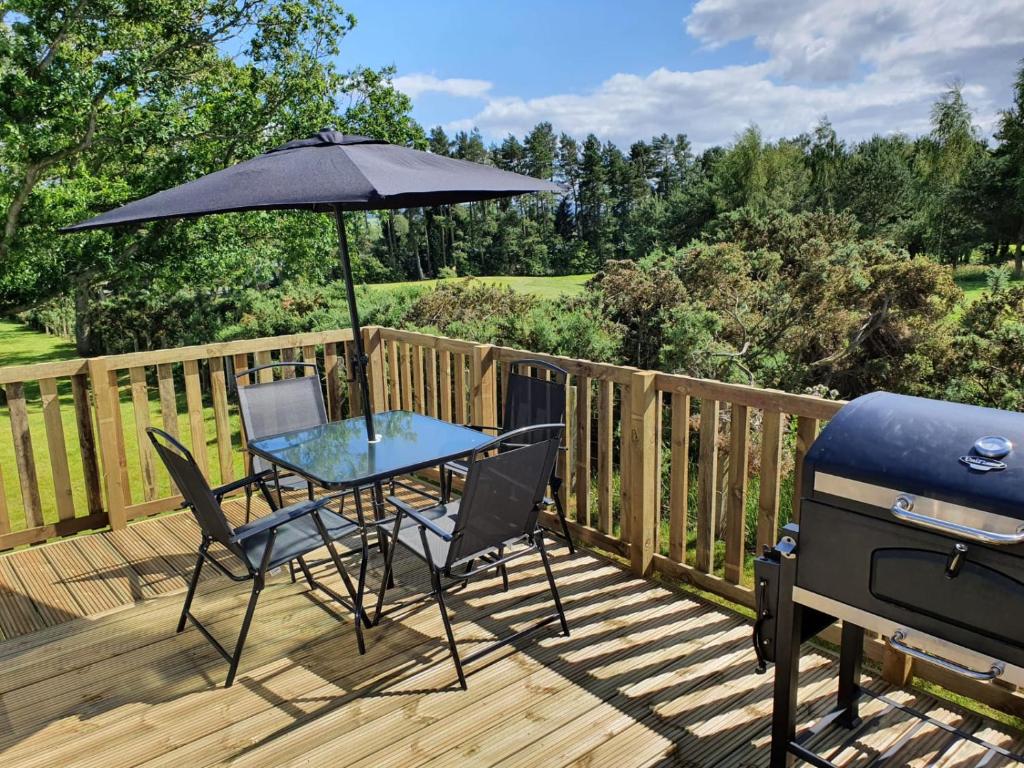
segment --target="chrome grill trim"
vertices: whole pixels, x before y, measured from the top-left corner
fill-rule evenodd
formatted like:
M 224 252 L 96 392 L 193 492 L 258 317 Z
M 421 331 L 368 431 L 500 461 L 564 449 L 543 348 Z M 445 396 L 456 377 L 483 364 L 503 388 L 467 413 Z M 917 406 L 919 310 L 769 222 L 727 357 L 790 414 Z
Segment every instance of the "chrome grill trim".
M 860 502 L 889 511 L 900 496 L 912 496 L 915 510 L 925 515 L 947 521 L 956 525 L 990 531 L 999 535 L 1012 536 L 1020 530 L 1022 521 L 1001 515 L 919 495 L 913 495 L 904 490 L 892 489 L 822 472 L 814 472 L 814 491 L 856 502 Z

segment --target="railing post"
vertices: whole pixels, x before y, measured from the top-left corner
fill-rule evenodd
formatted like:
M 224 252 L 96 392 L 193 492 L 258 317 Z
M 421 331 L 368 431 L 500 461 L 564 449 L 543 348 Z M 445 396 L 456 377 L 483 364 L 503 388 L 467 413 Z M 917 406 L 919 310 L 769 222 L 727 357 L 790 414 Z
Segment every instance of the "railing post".
M 497 426 L 497 419 L 495 377 L 496 377 L 494 347 L 488 344 L 475 345 L 472 352 L 471 370 L 472 421 L 477 424 L 488 426 Z
M 656 438 L 656 405 L 655 372 L 641 371 L 632 374 L 629 387 L 630 395 L 630 426 L 628 444 L 630 470 L 628 479 L 629 487 L 628 500 L 629 508 L 622 511 L 630 517 L 631 561 L 632 569 L 637 575 L 646 576 L 651 573 L 654 553 L 657 495 Z
M 121 470 L 123 451 L 118 424 L 120 417 L 120 405 L 117 390 L 116 372 L 107 368 L 105 357 L 89 359 L 88 368 L 97 416 L 97 424 L 99 439 L 99 452 L 101 459 L 108 520 L 111 528 L 115 530 L 126 527 L 127 523 L 125 495 Z
M 381 329 L 375 325 L 362 328 L 364 352 L 368 360 L 366 370 L 370 390 L 371 408 L 372 412 L 379 412 L 386 409 L 385 391 L 385 371 L 381 333 Z

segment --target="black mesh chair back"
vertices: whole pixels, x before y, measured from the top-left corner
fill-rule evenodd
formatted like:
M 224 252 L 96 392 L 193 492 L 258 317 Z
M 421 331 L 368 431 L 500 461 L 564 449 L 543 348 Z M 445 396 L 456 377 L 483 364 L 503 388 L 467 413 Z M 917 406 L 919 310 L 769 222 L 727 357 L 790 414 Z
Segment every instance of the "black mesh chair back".
M 511 363 L 505 383 L 505 397 L 502 430 L 507 432 L 521 428 L 541 424 L 560 424 L 565 422 L 566 402 L 565 386 L 567 371 L 555 365 L 538 360 L 521 360 Z M 549 378 L 545 379 L 531 376 L 522 370 L 528 366 L 549 372 Z
M 307 374 L 301 377 L 285 378 L 237 387 L 242 424 L 247 440 L 251 440 L 309 428 L 327 423 L 328 419 L 317 366 L 310 363 L 274 363 L 238 372 L 235 379 L 244 377 L 266 368 L 281 368 L 286 366 L 305 369 Z M 257 474 L 270 468 L 269 463 L 258 457 L 252 457 L 252 471 Z
M 146 430 L 156 451 L 193 514 L 204 535 L 218 542 L 241 557 L 242 553 L 236 545 L 232 543 L 233 530 L 227 520 L 208 483 L 188 449 L 166 432 L 151 426 Z
M 448 554 L 447 567 L 490 549 L 498 549 L 510 541 L 533 534 L 536 529 L 538 513 L 558 453 L 563 425 L 556 423 L 542 423 L 508 433 L 478 450 L 470 458 L 468 474 Z

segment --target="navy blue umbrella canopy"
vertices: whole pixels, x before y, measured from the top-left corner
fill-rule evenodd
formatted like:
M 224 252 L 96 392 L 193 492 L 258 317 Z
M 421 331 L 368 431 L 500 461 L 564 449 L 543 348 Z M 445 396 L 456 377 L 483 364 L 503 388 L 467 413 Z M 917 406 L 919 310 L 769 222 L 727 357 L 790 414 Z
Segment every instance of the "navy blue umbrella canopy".
M 187 218 L 219 213 L 253 210 L 302 209 L 325 212 L 386 209 L 441 205 L 514 196 L 532 192 L 559 192 L 563 189 L 555 184 L 476 163 L 427 153 L 363 137 L 324 130 L 312 137 L 291 142 L 246 161 L 130 203 L 61 230 L 71 232 L 173 218 Z
M 534 192 L 562 192 L 560 185 L 480 164 L 436 155 L 364 137 L 324 129 L 308 139 L 295 140 L 253 158 L 178 186 L 146 197 L 60 230 L 69 233 L 169 219 L 186 218 L 239 211 L 295 209 L 331 213 L 336 219 L 340 258 L 346 283 L 356 358 L 353 362 L 365 404 L 370 402 L 361 335 L 343 217 L 345 211 L 431 206 L 509 197 Z M 364 409 L 368 440 L 376 441 L 370 407 Z

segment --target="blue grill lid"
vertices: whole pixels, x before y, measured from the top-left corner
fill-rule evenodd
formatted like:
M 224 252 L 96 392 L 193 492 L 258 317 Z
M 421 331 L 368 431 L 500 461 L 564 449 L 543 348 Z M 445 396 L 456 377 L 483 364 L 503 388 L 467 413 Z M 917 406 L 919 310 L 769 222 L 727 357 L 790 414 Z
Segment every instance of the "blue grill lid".
M 812 497 L 814 472 L 822 472 L 899 491 L 984 510 L 1017 519 L 1024 519 L 1024 414 L 882 392 L 877 392 L 856 399 L 840 410 L 823 430 L 806 455 L 802 495 Z M 973 446 L 981 437 L 1006 437 L 1014 448 L 999 460 L 982 456 Z M 986 470 L 983 464 L 994 462 L 995 467 Z

